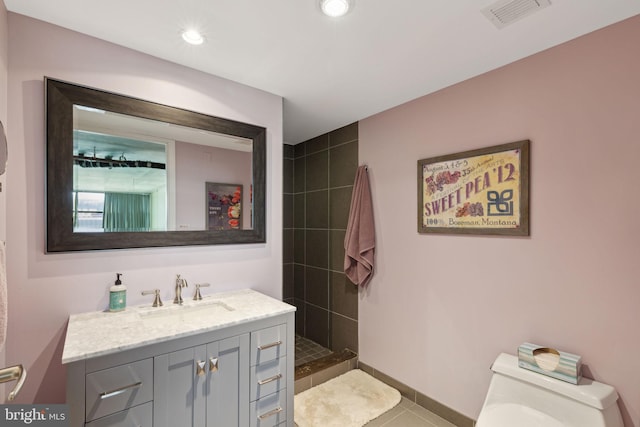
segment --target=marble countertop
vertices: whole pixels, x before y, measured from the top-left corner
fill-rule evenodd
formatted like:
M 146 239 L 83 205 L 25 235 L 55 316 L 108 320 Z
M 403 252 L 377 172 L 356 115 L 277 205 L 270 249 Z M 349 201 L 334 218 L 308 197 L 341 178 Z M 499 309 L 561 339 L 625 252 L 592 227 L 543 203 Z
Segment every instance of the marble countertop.
M 295 311 L 295 307 L 250 289 L 245 290 L 217 293 L 205 297 L 200 301 L 186 300 L 182 306 L 164 302 L 164 306 L 153 308 L 150 304 L 130 307 L 120 312 L 93 312 L 70 315 L 62 357 L 63 364 L 105 355 L 173 339 L 197 334 Z

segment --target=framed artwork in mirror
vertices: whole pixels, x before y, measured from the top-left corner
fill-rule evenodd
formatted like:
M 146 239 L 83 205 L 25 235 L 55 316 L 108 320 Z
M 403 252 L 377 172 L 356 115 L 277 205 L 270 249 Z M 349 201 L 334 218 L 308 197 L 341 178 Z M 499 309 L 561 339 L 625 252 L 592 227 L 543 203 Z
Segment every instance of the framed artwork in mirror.
M 207 182 L 205 195 L 206 199 L 207 213 L 207 226 L 208 230 L 239 230 L 243 228 L 242 207 L 243 188 L 241 184 L 228 184 Z
M 530 141 L 521 141 L 453 154 L 418 160 L 418 233 L 470 234 L 529 236 L 529 179 Z

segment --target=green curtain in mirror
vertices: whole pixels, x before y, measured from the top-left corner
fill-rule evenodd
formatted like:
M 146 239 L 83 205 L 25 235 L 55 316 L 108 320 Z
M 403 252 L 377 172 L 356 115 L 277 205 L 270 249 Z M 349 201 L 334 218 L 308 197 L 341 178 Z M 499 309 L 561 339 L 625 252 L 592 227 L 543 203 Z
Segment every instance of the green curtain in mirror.
M 116 193 L 106 192 L 104 202 L 103 228 L 105 232 L 142 231 L 149 231 L 150 227 L 150 196 L 146 194 Z

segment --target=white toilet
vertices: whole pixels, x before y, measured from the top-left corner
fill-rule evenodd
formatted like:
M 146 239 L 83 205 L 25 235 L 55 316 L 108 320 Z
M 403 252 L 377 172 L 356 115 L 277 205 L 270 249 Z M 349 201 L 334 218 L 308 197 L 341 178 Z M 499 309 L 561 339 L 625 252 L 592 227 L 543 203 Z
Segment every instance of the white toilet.
M 501 353 L 491 367 L 493 373 L 486 399 L 475 427 L 623 427 L 622 417 L 617 403 L 618 395 L 614 388 L 608 385 L 584 378 L 576 385 L 518 367 L 518 357 Z

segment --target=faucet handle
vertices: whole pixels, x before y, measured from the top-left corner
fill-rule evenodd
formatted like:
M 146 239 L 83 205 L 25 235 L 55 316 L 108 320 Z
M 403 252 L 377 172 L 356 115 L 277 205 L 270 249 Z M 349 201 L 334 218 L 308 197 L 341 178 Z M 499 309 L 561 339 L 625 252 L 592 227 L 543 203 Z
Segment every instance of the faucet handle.
M 208 283 L 204 283 L 202 284 L 195 284 L 195 286 L 196 290 L 194 295 L 193 300 L 202 300 L 202 296 L 200 290 L 201 287 L 208 287 L 211 285 Z
M 188 284 L 186 279 L 183 278 L 182 279 L 180 274 L 177 274 L 176 281 L 176 286 L 178 286 L 182 288 L 184 287 L 188 287 Z
M 163 306 L 163 304 L 160 298 L 160 291 L 159 289 L 156 289 L 152 290 L 142 291 L 141 295 L 148 295 L 153 294 L 155 295 L 154 300 L 152 306 L 153 307 Z

